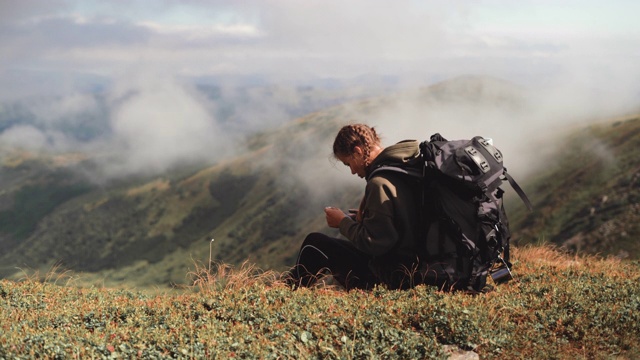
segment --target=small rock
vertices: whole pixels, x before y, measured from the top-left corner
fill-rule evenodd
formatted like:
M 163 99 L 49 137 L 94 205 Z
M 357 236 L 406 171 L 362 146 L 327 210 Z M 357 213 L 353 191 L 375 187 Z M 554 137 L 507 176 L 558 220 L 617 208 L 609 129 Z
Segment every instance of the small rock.
M 448 358 L 450 360 L 480 360 L 479 355 L 473 351 L 465 351 L 461 349 L 454 345 L 444 345 L 443 348 L 444 352 L 449 355 Z

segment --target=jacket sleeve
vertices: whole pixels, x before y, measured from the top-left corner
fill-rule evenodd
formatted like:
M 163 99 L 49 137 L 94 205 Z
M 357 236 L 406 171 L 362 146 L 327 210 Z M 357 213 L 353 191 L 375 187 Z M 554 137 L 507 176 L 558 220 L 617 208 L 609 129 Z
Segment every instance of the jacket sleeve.
M 376 176 L 368 182 L 365 191 L 365 197 L 362 205 L 363 217 L 362 222 L 356 222 L 352 218 L 348 217 L 343 218 L 340 224 L 340 230 L 341 234 L 348 238 L 358 249 L 373 256 L 380 256 L 390 251 L 399 240 L 399 234 L 394 224 L 394 201 L 396 197 L 396 188 L 387 180 L 380 176 Z

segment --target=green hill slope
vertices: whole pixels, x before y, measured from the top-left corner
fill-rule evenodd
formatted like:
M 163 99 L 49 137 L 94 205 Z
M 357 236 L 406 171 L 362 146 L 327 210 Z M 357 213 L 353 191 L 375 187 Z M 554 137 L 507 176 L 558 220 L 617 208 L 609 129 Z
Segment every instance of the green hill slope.
M 230 160 L 194 172 L 184 170 L 156 178 L 123 181 L 101 186 L 94 185 L 78 174 L 79 168 L 90 166 L 83 162 L 58 165 L 45 155 L 32 157 L 21 154 L 5 157 L 3 169 L 3 209 L 0 213 L 1 277 L 14 277 L 25 271 L 37 270 L 44 271 L 55 266 L 96 275 L 86 277 L 99 282 L 144 286 L 185 282 L 185 275 L 194 262 L 208 261 L 210 240 L 215 239 L 211 255 L 213 260 L 233 264 L 249 259 L 262 267 L 284 269 L 285 264 L 292 264 L 300 242 L 307 232 L 324 228 L 321 209 L 326 203 L 346 196 L 350 203 L 357 203 L 357 195 L 350 194 L 348 187 L 317 200 L 309 196 L 310 188 L 296 180 L 290 165 L 296 155 L 303 161 L 311 154 L 328 148 L 327 142 L 340 126 L 336 117 L 329 119 L 325 115 L 313 114 L 275 132 L 253 138 L 246 153 Z
M 525 212 L 522 207 L 516 206 L 510 220 L 520 244 L 542 241 L 547 241 L 564 246 L 575 251 L 615 255 L 622 257 L 640 258 L 640 156 L 640 114 L 596 124 L 574 132 L 568 137 L 547 162 L 546 169 L 524 184 L 532 198 L 535 209 L 532 213 Z
M 520 88 L 486 78 L 464 77 L 406 94 L 345 104 L 307 115 L 275 130 L 251 136 L 242 153 L 217 164 L 175 169 L 160 176 L 131 178 L 99 184 L 90 180 L 98 170 L 91 159 L 77 154 L 54 155 L 4 151 L 0 163 L 0 277 L 16 278 L 32 271 L 46 273 L 54 266 L 83 273 L 82 280 L 89 284 L 144 287 L 189 283 L 185 275 L 195 264 L 213 261 L 236 265 L 248 260 L 260 268 L 281 271 L 293 263 L 301 241 L 311 231 L 328 231 L 321 208 L 330 204 L 356 208 L 363 190 L 362 184 L 335 178 L 341 173 L 331 172 L 330 147 L 337 130 L 347 122 L 379 123 L 391 112 L 390 121 L 399 128 L 407 125 L 400 121 L 407 114 L 399 104 L 408 102 L 426 107 L 466 104 L 464 115 L 478 112 L 482 104 L 489 104 L 491 109 L 486 116 L 506 111 L 528 109 Z M 515 237 L 519 244 L 547 240 L 592 252 L 621 253 L 640 258 L 635 240 L 638 236 L 638 129 L 640 121 L 632 117 L 613 123 L 592 126 L 573 135 L 554 163 L 536 178 L 519 180 L 533 201 L 536 211 L 528 215 L 519 205 L 509 205 Z M 509 153 L 509 163 L 518 162 L 517 155 Z M 427 125 L 419 133 L 427 133 L 433 125 Z M 604 157 L 594 155 L 605 148 Z

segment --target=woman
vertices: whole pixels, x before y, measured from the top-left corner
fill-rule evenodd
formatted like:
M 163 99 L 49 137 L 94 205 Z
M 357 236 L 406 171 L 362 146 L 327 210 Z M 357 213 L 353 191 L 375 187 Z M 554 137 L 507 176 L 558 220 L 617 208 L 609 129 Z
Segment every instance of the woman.
M 419 265 L 415 243 L 419 214 L 417 205 L 420 184 L 403 174 L 389 171 L 380 172 L 369 179 L 370 172 L 383 165 L 394 164 L 419 165 L 419 142 L 410 140 L 404 141 L 383 149 L 379 137 L 374 128 L 362 124 L 346 125 L 338 132 L 333 145 L 333 153 L 336 159 L 349 167 L 352 173 L 367 180 L 364 197 L 356 214 L 348 215 L 339 208 L 327 207 L 325 211 L 328 226 L 338 229 L 347 240 L 335 238 L 319 233 L 309 234 L 302 244 L 296 264 L 289 273 L 288 283 L 295 287 L 313 285 L 320 274 L 328 272 L 347 289 L 357 288 L 368 289 L 377 284 L 383 284 L 392 289 L 411 287 L 422 282 L 417 270 Z

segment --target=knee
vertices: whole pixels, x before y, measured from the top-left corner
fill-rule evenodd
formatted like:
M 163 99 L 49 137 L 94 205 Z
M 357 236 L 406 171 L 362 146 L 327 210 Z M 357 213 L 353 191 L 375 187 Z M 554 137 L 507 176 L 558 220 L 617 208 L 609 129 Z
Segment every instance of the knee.
M 303 258 L 319 258 L 321 257 L 327 259 L 329 258 L 328 253 L 333 251 L 333 244 L 328 236 L 321 233 L 310 233 L 305 239 L 302 244 L 300 248 L 299 255 L 299 260 Z
M 327 238 L 327 235 L 321 233 L 315 232 L 314 232 L 307 235 L 302 244 L 302 248 L 308 245 L 313 245 L 315 246 L 322 243 L 323 240 Z

